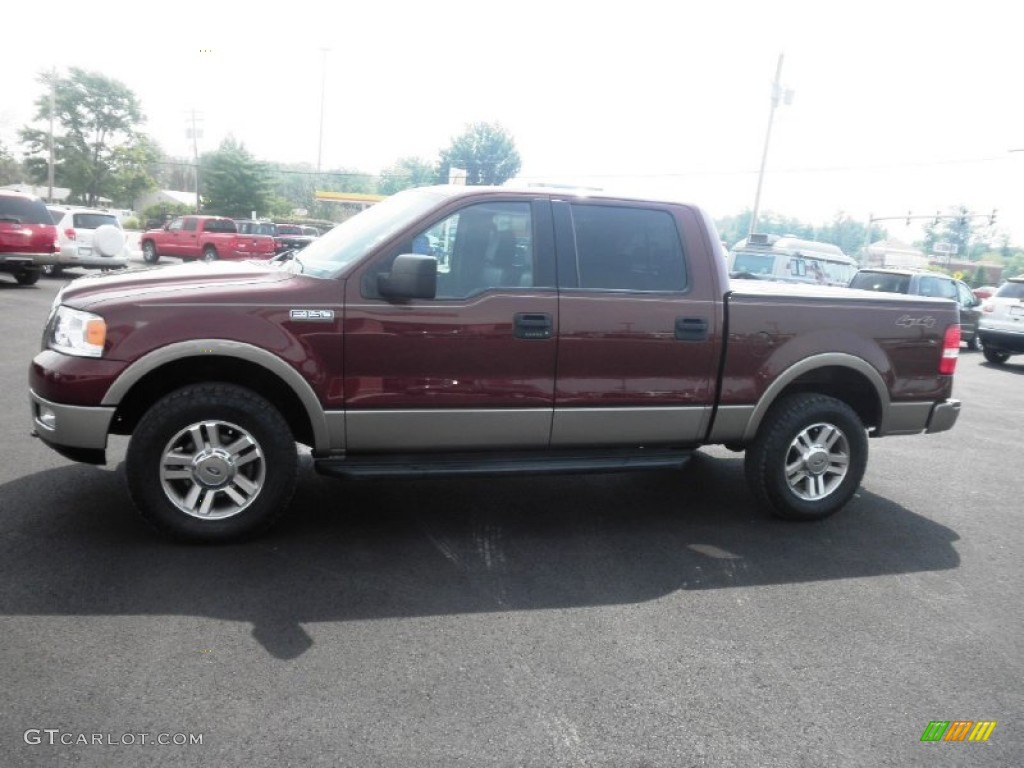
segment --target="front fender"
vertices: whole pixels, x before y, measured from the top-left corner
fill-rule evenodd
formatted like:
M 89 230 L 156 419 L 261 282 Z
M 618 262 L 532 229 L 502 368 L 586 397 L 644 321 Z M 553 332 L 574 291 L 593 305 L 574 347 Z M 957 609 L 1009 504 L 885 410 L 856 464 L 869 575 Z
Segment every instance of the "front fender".
M 118 406 L 127 394 L 143 377 L 164 365 L 186 358 L 213 355 L 235 358 L 259 365 L 274 374 L 294 392 L 305 410 L 313 430 L 314 448 L 318 451 L 328 451 L 332 444 L 332 436 L 326 415 L 312 387 L 293 367 L 277 356 L 259 347 L 242 342 L 220 339 L 196 339 L 188 341 L 173 343 L 150 352 L 129 365 L 118 377 L 106 392 L 102 402 L 103 406 Z M 343 424 L 341 434 L 334 436 L 335 445 L 343 441 Z

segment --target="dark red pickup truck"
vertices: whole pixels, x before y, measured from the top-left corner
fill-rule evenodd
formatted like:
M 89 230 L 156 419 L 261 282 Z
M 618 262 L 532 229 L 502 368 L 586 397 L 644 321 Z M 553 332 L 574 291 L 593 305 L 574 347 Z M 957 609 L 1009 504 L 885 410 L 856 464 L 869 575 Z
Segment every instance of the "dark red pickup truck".
M 947 300 L 728 279 L 719 239 L 708 216 L 694 206 L 659 201 L 500 188 L 435 187 L 403 191 L 345 222 L 284 263 L 195 265 L 78 279 L 59 293 L 29 374 L 33 433 L 68 458 L 102 464 L 109 434 L 131 434 L 126 463 L 129 489 L 143 516 L 166 534 L 192 540 L 226 540 L 261 532 L 287 508 L 297 476 L 297 442 L 310 446 L 317 471 L 331 475 L 485 474 L 608 471 L 681 466 L 702 444 L 744 449 L 752 496 L 780 517 L 817 520 L 848 502 L 863 478 L 870 437 L 944 431 L 954 426 L 961 404 L 950 398 L 959 345 L 958 308 Z
M 144 260 L 149 263 L 158 263 L 160 256 L 173 256 L 187 261 L 200 259 L 207 261 L 222 259 L 269 259 L 275 255 L 275 243 L 273 237 L 266 235 L 240 234 L 234 220 L 224 217 L 196 215 L 175 218 L 161 228 L 148 230 L 141 235 L 140 242 Z

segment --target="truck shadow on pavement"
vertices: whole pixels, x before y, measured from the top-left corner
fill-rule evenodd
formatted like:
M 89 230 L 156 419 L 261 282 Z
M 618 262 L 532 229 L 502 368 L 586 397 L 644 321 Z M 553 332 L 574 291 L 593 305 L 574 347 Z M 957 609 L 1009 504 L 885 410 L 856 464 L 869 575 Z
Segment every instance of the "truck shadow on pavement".
M 254 638 L 277 659 L 297 658 L 313 644 L 301 625 L 306 623 L 640 603 L 678 592 L 866 577 L 951 569 L 959 566 L 955 531 L 864 490 L 845 510 L 824 522 L 804 524 L 776 521 L 755 508 L 744 484 L 741 459 L 697 456 L 685 471 L 506 479 L 332 480 L 304 470 L 291 508 L 278 526 L 258 541 L 228 546 L 182 546 L 160 539 L 136 515 L 127 494 L 122 465 L 114 472 L 77 465 L 36 473 L 0 487 L 0 615 L 186 615 L 251 623 Z

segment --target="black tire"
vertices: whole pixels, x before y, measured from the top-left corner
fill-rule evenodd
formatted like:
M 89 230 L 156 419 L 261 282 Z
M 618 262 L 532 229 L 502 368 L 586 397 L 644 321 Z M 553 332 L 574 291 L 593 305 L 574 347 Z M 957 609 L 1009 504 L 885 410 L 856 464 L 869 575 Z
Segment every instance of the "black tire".
M 967 343 L 967 349 L 971 351 L 979 351 L 981 348 L 980 340 L 976 332 L 970 339 Z
M 63 273 L 63 267 L 60 265 L 46 265 L 42 267 L 42 274 L 48 277 L 52 277 L 56 278 L 61 276 Z
M 203 260 L 207 262 L 211 262 L 216 261 L 219 257 L 215 247 L 212 245 L 206 245 L 203 250 Z
M 14 274 L 14 276 L 18 284 L 24 286 L 30 286 L 36 284 L 40 278 L 42 271 L 39 267 L 34 269 L 28 269 L 20 271 Z
M 992 364 L 1001 365 L 1005 364 L 1011 355 L 1004 351 L 987 347 L 983 347 L 983 353 L 986 360 Z
M 159 256 L 154 243 L 147 240 L 142 243 L 143 260 L 147 263 L 154 264 L 159 263 Z
M 794 520 L 819 520 L 834 514 L 847 503 L 859 487 L 867 464 L 868 440 L 865 429 L 857 415 L 846 403 L 826 395 L 806 393 L 787 396 L 772 406 L 762 422 L 753 443 L 746 449 L 745 472 L 749 487 L 759 504 L 780 518 Z
M 126 468 L 130 493 L 142 517 L 161 532 L 176 539 L 197 542 L 227 542 L 253 537 L 269 528 L 287 508 L 296 483 L 298 461 L 296 444 L 286 421 L 270 402 L 250 390 L 226 382 L 190 385 L 169 394 L 152 406 L 137 425 L 127 449 Z

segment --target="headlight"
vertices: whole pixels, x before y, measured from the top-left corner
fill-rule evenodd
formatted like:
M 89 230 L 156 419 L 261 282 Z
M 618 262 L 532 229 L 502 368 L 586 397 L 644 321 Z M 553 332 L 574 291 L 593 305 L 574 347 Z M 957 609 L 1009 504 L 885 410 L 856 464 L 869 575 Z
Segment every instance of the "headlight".
M 96 357 L 102 356 L 105 342 L 106 328 L 104 319 L 97 315 L 63 306 L 58 306 L 50 326 L 49 345 L 51 349 L 68 355 Z

